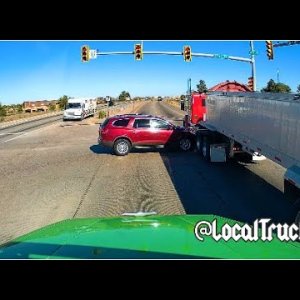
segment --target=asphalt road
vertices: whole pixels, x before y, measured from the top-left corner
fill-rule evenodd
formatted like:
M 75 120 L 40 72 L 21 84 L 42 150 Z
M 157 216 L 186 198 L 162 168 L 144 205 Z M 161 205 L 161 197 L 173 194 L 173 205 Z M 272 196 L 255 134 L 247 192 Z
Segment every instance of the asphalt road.
M 275 222 L 283 222 L 292 223 L 298 210 L 283 197 L 283 168 L 268 160 L 255 164 L 233 162 L 225 164 L 210 164 L 203 160 L 197 153 L 167 152 L 163 149 L 153 150 L 137 149 L 125 157 L 118 157 L 111 154 L 111 150 L 97 145 L 98 125 L 87 122 L 65 122 L 60 121 L 16 137 L 12 140 L 0 143 L 1 166 L 0 171 L 0 244 L 45 225 L 70 218 L 116 216 L 125 212 L 154 211 L 160 214 L 215 214 L 246 222 L 253 222 L 256 218 L 269 217 Z M 182 112 L 161 102 L 148 101 L 138 112 L 164 116 L 180 124 L 183 116 Z

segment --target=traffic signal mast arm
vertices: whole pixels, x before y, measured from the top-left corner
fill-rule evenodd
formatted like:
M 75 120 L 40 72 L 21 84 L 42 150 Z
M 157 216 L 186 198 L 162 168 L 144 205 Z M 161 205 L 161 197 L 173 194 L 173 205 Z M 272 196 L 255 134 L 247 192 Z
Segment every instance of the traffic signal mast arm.
M 273 44 L 273 48 L 278 47 L 286 46 L 290 46 L 298 44 L 300 44 L 300 41 L 290 41 L 288 42 L 283 42 L 275 43 Z
M 143 51 L 143 54 L 160 55 L 167 55 L 182 56 L 183 54 L 183 52 L 175 52 L 157 51 Z M 124 51 L 122 52 L 118 51 L 116 52 L 97 52 L 97 56 L 108 55 L 118 55 L 127 54 L 132 55 L 136 53 L 133 51 Z M 218 54 L 198 53 L 191 53 L 191 56 L 196 57 L 219 58 L 218 56 Z M 252 62 L 251 58 L 246 58 L 234 56 L 225 56 L 224 58 L 226 59 L 238 61 L 247 62 Z

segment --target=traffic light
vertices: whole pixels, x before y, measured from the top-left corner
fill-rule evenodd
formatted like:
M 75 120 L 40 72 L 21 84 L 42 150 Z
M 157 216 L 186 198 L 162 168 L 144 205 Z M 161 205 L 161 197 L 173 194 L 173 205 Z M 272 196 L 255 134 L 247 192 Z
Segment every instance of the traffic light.
M 184 60 L 184 61 L 189 62 L 191 62 L 192 61 L 191 48 L 190 46 L 184 46 L 183 50 Z
M 266 41 L 267 55 L 269 60 L 273 60 L 274 56 L 273 49 L 273 45 L 272 41 L 268 41 L 270 40 Z
M 139 61 L 143 59 L 142 45 L 140 44 L 135 44 L 134 49 L 135 60 L 139 60 Z
M 81 60 L 82 62 L 86 62 L 90 60 L 89 53 L 89 46 L 85 45 L 81 47 Z
M 254 90 L 253 79 L 253 77 L 249 77 L 248 80 L 248 86 L 251 90 L 252 92 Z

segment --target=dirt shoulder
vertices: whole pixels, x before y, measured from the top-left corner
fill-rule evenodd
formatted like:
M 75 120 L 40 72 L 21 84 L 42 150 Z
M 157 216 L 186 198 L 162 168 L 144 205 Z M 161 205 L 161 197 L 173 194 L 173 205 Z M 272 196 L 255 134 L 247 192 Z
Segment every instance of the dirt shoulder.
M 166 100 L 165 102 L 170 105 L 180 109 L 180 101 L 172 100 Z

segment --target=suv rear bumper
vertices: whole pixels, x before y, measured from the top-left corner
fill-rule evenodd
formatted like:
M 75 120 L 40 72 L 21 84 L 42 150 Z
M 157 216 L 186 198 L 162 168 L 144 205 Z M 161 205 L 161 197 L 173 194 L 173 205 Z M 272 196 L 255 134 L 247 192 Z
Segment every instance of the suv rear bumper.
M 113 142 L 111 141 L 103 141 L 99 135 L 98 140 L 98 144 L 101 145 L 108 147 L 113 147 Z

